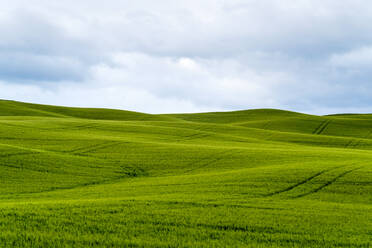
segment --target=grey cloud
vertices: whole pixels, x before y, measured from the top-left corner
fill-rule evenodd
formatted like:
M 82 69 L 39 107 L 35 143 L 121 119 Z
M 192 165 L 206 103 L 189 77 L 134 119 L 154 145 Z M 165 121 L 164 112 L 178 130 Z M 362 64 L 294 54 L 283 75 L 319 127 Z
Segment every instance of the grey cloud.
M 230 0 L 175 1 L 167 0 L 155 2 L 149 0 L 127 1 L 108 0 L 104 2 L 96 0 L 67 1 L 15 0 L 8 3 L 0 14 L 0 74 L 1 86 L 0 97 L 39 102 L 124 108 L 149 112 L 186 112 L 202 110 L 224 110 L 257 107 L 285 108 L 300 111 L 320 112 L 343 108 L 365 111 L 370 109 L 372 86 L 369 81 L 372 63 L 370 47 L 372 43 L 372 4 L 367 0 L 320 1 L 300 0 L 296 1 L 286 0 Z M 27 89 L 30 95 L 25 96 L 22 92 Z
M 81 63 L 80 61 L 70 57 L 61 57 L 32 54 L 14 53 L 0 53 L 0 80 L 14 80 L 18 82 L 33 82 L 39 83 L 47 81 L 74 80 L 81 80 L 85 77 L 86 69 Z

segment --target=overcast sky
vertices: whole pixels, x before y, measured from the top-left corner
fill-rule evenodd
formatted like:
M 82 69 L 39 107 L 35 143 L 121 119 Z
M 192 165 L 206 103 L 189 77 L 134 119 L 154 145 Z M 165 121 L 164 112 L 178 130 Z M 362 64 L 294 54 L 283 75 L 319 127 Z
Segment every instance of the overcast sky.
M 372 2 L 368 0 L 168 0 L 104 0 L 0 0 L 0 98 L 56 105 L 117 108 L 152 113 L 221 111 L 260 108 L 279 108 L 317 114 L 344 112 L 372 112 Z

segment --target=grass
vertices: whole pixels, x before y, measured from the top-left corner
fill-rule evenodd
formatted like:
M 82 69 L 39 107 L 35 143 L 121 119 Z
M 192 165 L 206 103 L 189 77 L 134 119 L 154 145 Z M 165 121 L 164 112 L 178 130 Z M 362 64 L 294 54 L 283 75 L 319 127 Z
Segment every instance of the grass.
M 217 113 L 154 115 L 118 110 L 71 108 L 32 104 L 0 100 L 0 247 L 84 247 L 88 246 L 111 247 L 372 247 L 372 115 L 346 115 L 314 116 L 286 111 L 267 109 Z

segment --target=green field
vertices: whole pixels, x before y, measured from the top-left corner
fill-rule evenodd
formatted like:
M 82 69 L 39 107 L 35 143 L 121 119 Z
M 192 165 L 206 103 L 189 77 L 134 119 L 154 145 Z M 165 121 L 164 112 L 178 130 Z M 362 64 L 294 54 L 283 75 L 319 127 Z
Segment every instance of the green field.
M 70 108 L 22 103 L 11 101 L 0 101 L 0 247 L 84 247 L 88 246 L 111 247 L 372 247 L 372 115 L 345 115 L 319 116 L 269 109 L 216 113 L 153 115 L 119 110 Z

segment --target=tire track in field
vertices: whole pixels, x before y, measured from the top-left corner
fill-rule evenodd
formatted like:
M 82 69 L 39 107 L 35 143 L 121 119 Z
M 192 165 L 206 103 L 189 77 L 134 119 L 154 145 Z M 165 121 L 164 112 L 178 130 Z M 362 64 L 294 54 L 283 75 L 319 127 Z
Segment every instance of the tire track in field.
M 227 232 L 225 231 L 240 232 L 249 233 L 253 234 L 254 233 L 262 235 L 263 234 L 280 234 L 287 233 L 292 235 L 295 234 L 299 235 L 303 233 L 290 231 L 292 232 L 285 231 L 281 229 L 276 228 L 267 226 L 263 227 L 255 225 L 256 226 L 250 226 L 238 225 L 231 223 L 232 224 L 214 223 L 210 224 L 204 223 L 188 223 L 172 222 L 161 220 L 163 221 L 153 220 L 148 221 L 146 220 L 136 220 L 134 223 L 142 226 L 147 225 L 151 225 L 169 229 L 169 227 L 200 229 L 200 228 L 212 230 L 217 230 Z M 254 209 L 260 209 L 259 207 Z
M 362 140 L 359 139 L 357 140 L 356 141 L 353 145 L 354 148 L 356 148 L 360 147 Z
M 75 130 L 90 129 L 95 127 L 96 126 L 95 123 L 86 123 L 88 124 L 84 124 L 73 126 L 69 126 L 53 128 L 43 128 L 43 130 L 53 131 L 62 130 Z
M 286 192 L 296 188 L 304 184 L 321 175 L 328 171 L 326 169 L 315 174 L 310 177 L 303 180 L 293 185 L 281 190 L 275 191 L 271 193 L 264 195 L 267 197 L 272 196 Z
M 265 195 L 267 197 L 272 196 L 286 192 L 287 192 L 300 186 L 323 174 L 332 170 L 334 170 L 338 168 L 340 168 L 343 166 L 339 166 L 327 170 L 323 170 L 319 172 L 318 172 L 311 176 L 299 182 L 284 189 L 276 191 L 273 192 Z
M 183 136 L 182 139 L 176 140 L 178 141 L 182 141 L 191 140 L 199 137 L 202 133 L 194 133 L 196 134 L 186 135 L 188 136 Z
M 188 141 L 200 138 L 205 138 L 211 136 L 211 134 L 201 132 L 197 132 L 199 133 L 189 135 L 187 136 L 183 136 L 182 139 L 179 139 L 175 141 L 178 142 Z
M 57 186 L 51 187 L 40 191 L 24 192 L 20 192 L 23 193 L 29 194 L 40 193 L 54 192 L 56 191 L 67 190 L 81 188 L 95 185 L 110 184 L 120 182 L 120 181 L 129 177 L 134 177 L 126 173 L 124 173 L 124 175 L 117 176 L 106 179 L 98 180 L 94 181 L 90 181 L 78 184 L 66 186 Z M 29 169 L 32 170 L 34 169 Z M 36 171 L 38 170 L 33 170 Z
M 184 171 L 184 173 L 189 173 L 196 170 L 204 168 L 225 158 L 226 158 L 226 156 L 230 154 L 231 155 L 233 154 L 233 150 L 231 149 L 230 149 L 220 153 L 218 157 L 211 160 L 212 159 L 203 159 L 200 161 L 206 160 L 206 162 L 194 168 Z
M 64 151 L 64 153 L 68 153 L 73 154 L 78 153 L 80 151 L 84 151 L 82 150 L 88 149 L 92 147 L 94 147 L 105 144 L 108 142 L 103 142 L 105 143 L 102 143 L 91 145 L 80 147 L 66 151 Z
M 41 130 L 45 131 L 49 131 L 66 130 L 77 130 L 94 128 L 96 126 L 95 123 L 91 123 L 83 124 L 72 126 L 66 126 L 62 127 L 48 128 L 39 127 L 34 125 L 33 126 L 25 125 L 20 125 L 8 123 L 0 122 L 0 125 L 9 126 L 9 127 L 24 128 Z
M 328 181 L 324 184 L 315 189 L 310 191 L 306 193 L 301 194 L 294 197 L 292 198 L 299 198 L 304 197 L 311 194 L 317 193 L 319 191 L 332 184 L 340 178 L 344 177 L 344 176 L 353 172 L 363 167 L 359 167 L 357 168 L 356 168 L 342 172 L 342 173 L 332 179 Z
M 345 145 L 345 148 L 349 148 L 351 149 L 355 148 L 357 149 L 362 144 L 362 140 L 360 139 L 354 139 L 352 140 Z
M 68 153 L 72 153 L 83 152 L 86 150 L 96 148 L 101 146 L 106 145 L 115 141 L 106 141 L 96 144 L 89 145 L 80 147 L 67 151 Z
M 41 128 L 33 126 L 23 125 L 19 125 L 15 124 L 7 123 L 1 121 L 0 124 L 1 125 L 16 128 L 20 128 L 25 129 L 23 128 L 34 129 L 41 129 Z
M 321 128 L 318 132 L 317 134 L 322 134 L 324 130 L 328 127 L 331 121 L 332 120 L 328 120 Z
M 125 142 L 117 141 L 107 141 L 109 142 L 104 142 L 102 143 L 89 146 L 82 147 L 72 150 L 68 151 L 68 153 L 71 153 L 75 155 L 84 155 L 82 154 L 88 153 L 93 151 L 97 151 L 97 150 L 106 148 L 114 146 Z
M 345 148 L 349 148 L 352 144 L 354 141 L 355 140 L 350 140 L 345 146 Z
M 267 130 L 271 123 L 272 122 L 268 121 L 262 126 L 262 129 Z
M 371 129 L 364 138 L 366 139 L 370 139 L 370 137 L 372 133 Z
M 38 172 L 43 173 L 57 173 L 52 170 L 48 169 L 47 167 L 43 168 L 36 168 L 24 167 L 24 165 L 22 164 L 18 164 L 1 161 L 0 162 L 0 167 L 4 167 L 16 169 L 23 170 Z M 28 152 L 30 153 L 26 153 L 10 154 L 15 156 L 18 155 L 18 156 L 23 155 L 27 155 L 40 154 L 40 152 Z M 65 171 L 64 173 L 66 173 Z
M 2 154 L 1 153 L 0 158 L 6 158 L 16 156 L 29 155 L 34 154 L 38 154 L 38 152 L 20 152 L 18 153 L 6 154 Z
M 218 208 L 216 207 L 241 208 L 253 209 L 272 210 L 288 210 L 285 208 L 270 207 L 262 206 L 255 206 L 240 204 L 234 204 L 214 203 L 207 203 L 195 202 L 175 201 L 168 201 L 154 200 L 156 201 L 151 201 L 158 204 L 171 205 L 178 205 L 192 207 L 211 207 Z
M 50 171 L 46 170 L 38 169 L 34 168 L 22 167 L 22 166 L 18 164 L 8 163 L 5 164 L 5 163 L 0 162 L 0 167 L 5 167 L 14 169 L 25 170 L 29 171 L 40 172 L 44 173 L 46 172 L 50 173 Z
M 312 133 L 313 134 L 319 135 L 327 128 L 331 121 L 332 120 L 326 120 L 322 122 Z

